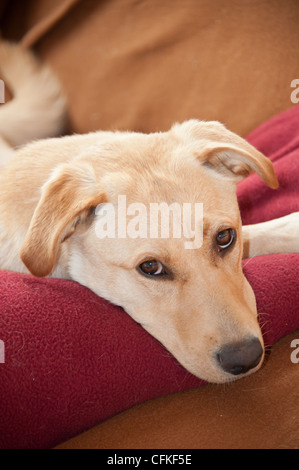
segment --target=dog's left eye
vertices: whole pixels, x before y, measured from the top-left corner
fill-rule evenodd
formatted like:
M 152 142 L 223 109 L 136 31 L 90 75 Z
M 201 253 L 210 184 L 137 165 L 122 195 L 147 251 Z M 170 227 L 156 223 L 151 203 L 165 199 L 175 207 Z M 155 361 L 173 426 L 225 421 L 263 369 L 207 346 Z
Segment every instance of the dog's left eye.
M 145 261 L 139 265 L 139 270 L 145 275 L 149 277 L 158 276 L 162 276 L 162 275 L 166 274 L 165 268 L 161 262 L 155 259 L 150 259 Z
M 216 241 L 220 251 L 224 250 L 231 246 L 234 242 L 236 237 L 236 233 L 234 229 L 229 228 L 222 231 L 217 234 Z

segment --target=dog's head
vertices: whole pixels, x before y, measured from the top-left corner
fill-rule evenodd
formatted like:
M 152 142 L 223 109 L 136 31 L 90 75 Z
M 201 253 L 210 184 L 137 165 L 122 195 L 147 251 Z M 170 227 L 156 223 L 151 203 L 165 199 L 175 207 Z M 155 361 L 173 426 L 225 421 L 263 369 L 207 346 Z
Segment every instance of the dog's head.
M 201 122 L 193 120 L 174 126 L 169 132 L 145 135 L 130 133 L 105 133 L 104 144 L 97 147 L 97 157 L 91 155 L 88 148 L 78 157 L 56 169 L 44 186 L 21 251 L 21 258 L 31 273 L 37 276 L 46 276 L 58 269 L 66 272 L 69 277 L 87 286 L 99 295 L 120 306 L 157 339 L 192 373 L 211 382 L 225 382 L 257 370 L 261 365 L 264 354 L 263 339 L 259 328 L 254 294 L 242 271 L 241 263 L 243 246 L 240 216 L 236 196 L 236 182 L 255 171 L 269 187 L 276 188 L 278 184 L 270 161 L 244 140 L 226 129 L 222 124 L 215 122 Z

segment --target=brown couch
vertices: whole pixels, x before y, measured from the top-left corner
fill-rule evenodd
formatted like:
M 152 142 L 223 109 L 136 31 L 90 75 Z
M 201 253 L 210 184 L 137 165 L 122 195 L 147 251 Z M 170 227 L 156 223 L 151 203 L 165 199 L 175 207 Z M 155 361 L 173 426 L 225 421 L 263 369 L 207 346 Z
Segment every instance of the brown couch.
M 267 118 L 290 107 L 291 80 L 298 77 L 299 33 L 298 23 L 299 5 L 296 0 L 263 0 L 256 2 L 193 0 L 109 0 L 0 0 L 0 28 L 4 37 L 20 41 L 27 47 L 32 46 L 40 57 L 53 67 L 67 92 L 69 104 L 69 132 L 84 132 L 100 129 L 127 129 L 147 132 L 167 129 L 173 122 L 191 118 L 221 120 L 232 130 L 244 136 Z M 160 398 L 126 411 L 60 447 L 139 448 L 254 448 L 293 448 L 299 446 L 299 404 L 297 387 L 299 366 L 290 361 L 290 342 L 299 335 L 297 332 L 275 344 L 265 366 L 259 373 L 228 386 L 209 385 L 201 388 Z

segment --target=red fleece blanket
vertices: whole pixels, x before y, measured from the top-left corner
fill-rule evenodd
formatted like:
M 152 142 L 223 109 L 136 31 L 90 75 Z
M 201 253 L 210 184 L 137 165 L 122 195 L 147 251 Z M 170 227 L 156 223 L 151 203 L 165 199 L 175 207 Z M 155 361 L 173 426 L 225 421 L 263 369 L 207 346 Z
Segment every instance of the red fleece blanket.
M 184 370 L 166 350 L 137 324 L 121 309 L 108 303 L 77 283 L 53 279 L 36 279 L 30 276 L 0 271 L 0 363 L 5 347 L 5 363 L 0 364 L 0 448 L 44 448 L 51 447 L 119 412 L 143 401 L 169 393 L 200 386 L 204 383 Z M 248 140 L 273 160 L 281 187 L 276 191 L 270 190 L 254 174 L 239 184 L 238 191 L 243 223 L 253 223 L 281 216 L 299 209 L 299 105 L 265 123 L 249 136 Z M 266 344 L 270 345 L 299 327 L 298 307 L 299 303 L 299 254 L 294 254 L 264 256 L 244 261 L 244 271 L 255 292 Z

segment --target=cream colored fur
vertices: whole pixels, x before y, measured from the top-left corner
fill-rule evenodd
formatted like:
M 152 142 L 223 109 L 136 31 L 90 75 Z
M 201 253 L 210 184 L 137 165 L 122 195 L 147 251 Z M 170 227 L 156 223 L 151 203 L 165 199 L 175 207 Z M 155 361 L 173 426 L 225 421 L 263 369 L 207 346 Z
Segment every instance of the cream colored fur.
M 168 132 L 145 135 L 131 132 L 101 132 L 43 140 L 31 143 L 12 153 L 7 140 L 18 146 L 32 139 L 60 133 L 65 117 L 65 101 L 56 81 L 49 70 L 35 64 L 35 58 L 14 46 L 2 44 L 0 56 L 7 58 L 0 64 L 8 64 L 7 77 L 15 92 L 15 99 L 0 108 L 0 131 L 4 138 L 0 158 L 4 165 L 0 175 L 0 268 L 41 276 L 53 276 L 77 281 L 111 302 L 120 306 L 158 340 L 193 374 L 210 381 L 225 382 L 235 377 L 221 369 L 215 357 L 223 345 L 238 343 L 249 337 L 257 338 L 264 344 L 258 323 L 254 293 L 242 272 L 241 261 L 244 252 L 249 256 L 280 251 L 298 251 L 297 237 L 280 237 L 285 231 L 298 230 L 298 213 L 273 222 L 242 228 L 236 194 L 236 182 L 254 171 L 272 188 L 279 186 L 271 162 L 249 144 L 217 122 L 202 122 L 194 120 L 174 125 Z M 148 207 L 150 203 L 204 203 L 203 246 L 196 250 L 185 250 L 183 239 L 118 238 L 101 240 L 96 236 L 95 226 L 99 217 L 95 212 L 96 206 L 109 202 L 117 205 L 118 195 L 126 195 L 128 204 L 139 202 Z M 145 259 L 158 259 L 172 275 L 164 278 L 146 278 L 138 268 Z M 215 244 L 217 234 L 226 228 L 233 228 L 237 235 L 234 247 L 223 257 Z M 265 243 L 265 238 L 271 236 L 276 227 L 275 242 Z M 262 365 L 262 359 L 249 373 L 256 371 Z M 19 79 L 20 63 L 25 81 Z M 37 86 L 42 77 L 43 86 Z
M 59 83 L 57 79 L 49 68 L 37 60 L 30 51 L 24 50 L 20 47 L 0 40 L 0 74 L 6 85 L 10 90 L 15 98 L 1 107 L 0 118 L 1 137 L 5 139 L 14 146 L 22 145 L 34 140 L 58 135 L 63 133 L 66 120 L 66 100 Z

